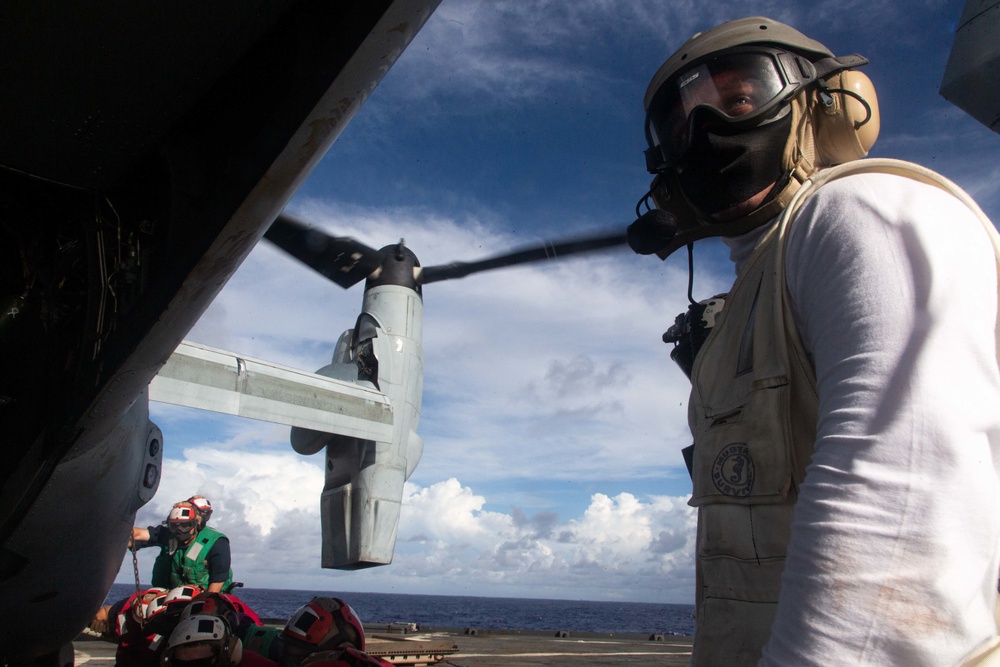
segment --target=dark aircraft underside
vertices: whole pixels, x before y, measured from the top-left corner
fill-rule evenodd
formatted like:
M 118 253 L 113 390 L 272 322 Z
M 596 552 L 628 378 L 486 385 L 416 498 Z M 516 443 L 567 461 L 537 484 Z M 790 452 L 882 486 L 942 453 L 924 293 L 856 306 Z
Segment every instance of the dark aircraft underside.
M 161 443 L 158 430 L 148 420 L 144 389 L 432 11 L 437 0 L 217 0 L 213 2 L 113 2 L 61 3 L 29 0 L 0 4 L 3 39 L 0 96 L 0 434 L 0 663 L 51 662 L 88 621 L 115 577 L 136 510 L 156 492 Z

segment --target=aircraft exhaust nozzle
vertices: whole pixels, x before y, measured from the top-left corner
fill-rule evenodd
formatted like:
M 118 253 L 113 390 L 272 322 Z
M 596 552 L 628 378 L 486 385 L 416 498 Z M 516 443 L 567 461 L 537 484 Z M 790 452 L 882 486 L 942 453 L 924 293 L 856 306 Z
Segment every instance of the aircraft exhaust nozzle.
M 391 563 L 400 513 L 405 468 L 377 463 L 362 469 L 349 483 L 324 491 L 321 496 L 322 545 L 322 568 L 353 570 Z

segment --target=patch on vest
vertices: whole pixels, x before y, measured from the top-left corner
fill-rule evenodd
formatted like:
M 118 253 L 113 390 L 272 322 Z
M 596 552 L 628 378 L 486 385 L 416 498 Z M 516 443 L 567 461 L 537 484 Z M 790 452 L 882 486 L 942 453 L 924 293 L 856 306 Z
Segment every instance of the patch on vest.
M 755 475 L 755 470 L 748 446 L 744 443 L 735 443 L 727 446 L 719 453 L 713 466 L 712 475 L 712 481 L 719 492 L 730 497 L 748 497 L 752 491 Z

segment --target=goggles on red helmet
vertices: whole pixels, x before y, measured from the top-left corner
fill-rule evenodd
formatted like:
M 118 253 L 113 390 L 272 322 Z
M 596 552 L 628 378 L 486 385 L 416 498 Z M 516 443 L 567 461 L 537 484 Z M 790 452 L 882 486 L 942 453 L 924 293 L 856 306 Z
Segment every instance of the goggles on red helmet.
M 175 504 L 168 516 L 168 528 L 172 534 L 184 536 L 191 534 L 196 531 L 198 519 L 198 512 L 196 508 L 185 501 L 185 502 Z
M 752 45 L 732 48 L 706 56 L 679 70 L 664 81 L 650 101 L 646 121 L 646 134 L 650 149 L 647 153 L 647 166 L 653 174 L 666 168 L 683 166 L 695 127 L 711 127 L 726 131 L 738 132 L 762 125 L 782 117 L 789 112 L 788 102 L 817 78 L 816 66 L 804 57 L 779 48 Z
M 171 521 L 168 525 L 170 532 L 174 534 L 187 534 L 193 532 L 196 526 L 196 521 Z

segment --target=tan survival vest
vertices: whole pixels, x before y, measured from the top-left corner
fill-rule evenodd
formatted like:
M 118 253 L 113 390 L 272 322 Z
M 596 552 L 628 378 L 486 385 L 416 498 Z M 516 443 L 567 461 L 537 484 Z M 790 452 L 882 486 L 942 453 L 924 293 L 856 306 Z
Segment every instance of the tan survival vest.
M 803 184 L 775 224 L 765 233 L 737 278 L 712 331 L 699 352 L 693 368 L 688 420 L 694 437 L 692 506 L 698 507 L 696 629 L 692 664 L 696 667 L 756 665 L 773 623 L 790 532 L 793 508 L 813 450 L 817 420 L 818 401 L 812 364 L 800 341 L 789 308 L 783 264 L 788 229 L 804 202 L 823 184 L 847 175 L 872 172 L 897 174 L 939 187 L 958 197 L 979 216 L 992 239 L 1000 273 L 1000 238 L 988 219 L 966 193 L 939 174 L 899 160 L 871 159 L 851 162 L 819 172 Z M 998 360 L 1000 356 L 1000 333 L 998 329 Z M 986 666 L 993 662 L 966 662 Z

